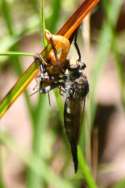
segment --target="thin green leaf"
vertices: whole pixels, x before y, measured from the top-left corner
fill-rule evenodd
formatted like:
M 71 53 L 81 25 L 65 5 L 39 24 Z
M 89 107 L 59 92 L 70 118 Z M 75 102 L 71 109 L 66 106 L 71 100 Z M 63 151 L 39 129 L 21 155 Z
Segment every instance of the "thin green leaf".
M 40 2 L 39 1 L 40 5 L 40 14 L 39 19 L 40 17 L 40 28 L 41 32 L 42 46 L 46 47 L 47 43 L 47 42 L 44 35 L 46 27 L 45 29 L 45 23 L 44 8 L 44 0 L 39 0 Z M 36 118 L 36 116 L 39 120 L 39 116 L 36 115 L 41 113 L 39 113 L 41 110 L 41 101 L 42 103 L 41 99 L 42 99 L 40 95 L 39 96 L 38 101 L 36 107 L 35 106 L 35 111 L 34 118 Z
M 115 63 L 118 76 L 120 85 L 120 89 L 121 99 L 124 109 L 125 107 L 125 77 L 124 70 L 124 66 L 122 62 L 122 57 L 120 53 L 119 54 L 119 49 L 117 47 L 117 43 L 115 37 L 114 38 L 112 48 L 113 54 L 115 58 Z
M 22 75 L 11 90 L 10 90 L 6 96 L 0 103 L 0 117 L 2 117 L 9 107 L 16 99 L 24 90 L 31 81 L 36 75 L 38 71 L 39 65 L 37 63 L 33 63 Z
M 36 16 L 32 16 L 27 22 L 26 26 L 18 31 L 16 35 L 17 36 L 8 36 L 4 37 L 1 39 L 0 48 L 0 52 L 6 52 L 10 50 L 11 49 L 12 51 L 13 46 L 17 44 L 22 38 L 24 35 L 25 33 L 25 35 L 28 34 L 32 34 L 38 30 L 37 27 L 38 29 L 38 24 L 39 24 L 38 20 Z M 2 62 L 7 60 L 10 57 L 6 56 L 0 56 L 0 65 L 2 65 Z
M 17 35 L 14 25 L 13 17 L 12 15 L 12 11 L 10 5 L 10 3 L 8 1 L 4 0 L 2 0 L 2 11 L 4 19 L 9 35 L 13 38 L 14 36 L 14 39 Z M 13 87 L 13 92 L 12 90 L 8 93 L 7 97 L 4 98 L 2 102 L 3 102 L 0 108 L 2 107 L 1 111 L 2 111 L 4 115 L 5 112 L 8 108 L 19 95 L 18 89 L 17 88 L 22 88 L 21 87 L 20 82 L 18 85 L 17 83 L 17 87 L 16 89 L 16 85 L 14 89 Z M 23 71 L 22 72 L 22 67 L 19 59 L 18 56 L 13 57 L 12 55 L 11 57 L 10 57 L 13 64 L 12 65 L 17 75 L 21 75 Z M 32 107 L 30 99 L 27 92 L 25 92 L 25 97 L 27 105 L 31 119 L 32 119 Z M 18 47 L 16 44 L 11 50 L 13 51 L 17 51 Z M 24 85 L 28 84 L 26 83 L 28 82 L 29 84 L 29 81 L 27 77 L 27 82 L 26 81 Z M 22 92 L 22 89 L 21 90 L 19 89 L 20 92 Z M 23 90 L 24 88 L 22 86 Z M 21 84 L 23 85 L 23 83 Z M 1 118 L 1 114 L 0 116 Z
M 0 188 L 6 188 L 3 182 L 0 180 Z
M 109 12 L 111 13 L 108 13 L 107 14 L 107 20 L 105 20 L 103 25 L 102 28 L 99 39 L 99 44 L 97 50 L 96 59 L 95 57 L 95 62 L 92 69 L 89 82 L 90 86 L 90 90 L 89 92 L 87 104 L 86 109 L 87 114 L 86 115 L 86 122 L 84 126 L 85 129 L 87 129 L 88 135 L 86 133 L 87 147 L 87 151 L 89 151 L 88 155 L 91 156 L 90 151 L 91 153 L 91 139 L 90 135 L 94 120 L 96 112 L 96 95 L 97 85 L 101 75 L 104 69 L 104 67 L 108 61 L 108 56 L 110 52 L 114 38 L 114 31 L 118 18 L 122 2 L 122 0 L 118 0 L 117 2 L 114 0 L 112 0 L 109 5 L 108 3 L 106 4 Z M 105 3 L 105 0 L 104 1 Z M 85 137 L 84 138 L 85 140 Z
M 3 172 L 4 166 L 3 154 L 4 150 L 3 152 L 4 149 L 4 146 L 1 145 L 0 148 L 0 188 L 5 188 L 4 179 L 3 175 L 4 171 Z
M 13 51 L 9 51 L 7 52 L 0 52 L 0 56 L 32 56 L 32 57 L 36 55 L 33 53 L 27 52 Z
M 101 74 L 104 68 L 104 67 L 108 61 L 107 60 L 108 55 L 111 49 L 114 35 L 114 31 L 118 18 L 118 17 L 120 10 L 122 2 L 122 0 L 118 0 L 116 4 L 116 1 L 114 0 L 112 0 L 110 4 L 107 4 L 108 10 L 110 13 L 111 14 L 112 12 L 112 15 L 110 15 L 110 19 L 112 22 L 111 24 L 108 19 L 103 25 L 99 40 L 99 46 L 97 52 L 97 57 L 95 60 L 96 64 L 95 62 L 91 75 L 90 82 L 90 88 L 91 88 L 89 96 L 90 96 L 88 113 L 89 115 L 89 119 L 91 126 L 93 122 L 96 110 L 95 99 L 95 95 L 98 81 Z
M 83 176 L 83 178 L 85 181 L 88 187 L 89 188 L 97 188 L 96 184 L 91 172 L 90 168 L 84 158 L 81 150 L 79 146 L 78 149 L 78 157 L 79 167 Z
M 12 37 L 6 36 L 8 37 L 3 37 L 5 38 L 1 39 L 0 43 L 1 41 L 0 48 L 0 52 L 6 52 L 7 51 L 18 41 L 16 37 Z M 2 56 L 0 56 L 0 65 L 2 61 L 6 60 L 6 57 Z
M 1 0 L 2 2 L 2 11 L 4 18 L 4 19 L 6 23 L 6 25 L 8 29 L 8 31 L 11 36 L 14 35 L 15 35 L 15 31 L 12 24 L 13 24 L 13 22 L 10 9 L 9 4 L 10 3 L 6 0 Z
M 121 180 L 117 183 L 116 184 L 113 188 L 124 188 L 125 186 L 125 179 Z
M 52 3 L 52 14 L 49 21 L 49 27 L 48 27 L 51 32 L 55 32 L 56 31 L 58 22 L 60 18 L 61 6 L 62 0 L 53 0 L 51 1 Z
M 54 174 L 54 173 L 45 162 L 41 161 L 41 157 L 40 159 L 34 152 L 32 155 L 32 156 L 27 155 L 22 148 L 18 146 L 10 136 L 6 134 L 2 134 L 1 132 L 0 137 L 0 141 L 4 144 L 20 158 L 23 162 L 27 166 L 35 172 L 38 176 L 42 178 L 50 185 L 51 185 L 56 188 L 73 188 L 73 187 L 69 181 L 61 178 L 61 177 Z M 34 186 L 35 188 L 35 185 Z
M 42 44 L 42 46 L 46 47 L 47 45 L 47 41 L 44 34 L 45 34 L 46 26 L 45 21 L 44 8 L 44 0 L 40 0 L 40 20 L 41 26 L 40 24 L 41 30 Z
M 38 0 L 31 0 L 33 7 L 38 14 Z
M 44 153 L 45 153 L 43 148 L 44 148 L 45 141 L 43 139 L 47 128 L 47 124 L 49 117 L 49 112 L 48 99 L 46 95 L 39 95 L 38 102 L 36 106 L 34 107 L 33 120 L 33 131 L 32 148 L 32 153 L 36 153 L 35 154 L 36 157 L 41 159 L 41 162 L 43 162 Z M 43 178 L 36 173 L 37 172 L 32 169 L 28 169 L 27 172 L 27 187 L 30 188 L 37 188 L 44 187 L 43 180 Z M 44 46 L 45 47 L 47 45 L 46 40 L 44 36 L 45 29 L 45 25 L 44 8 L 44 1 L 42 0 L 40 0 L 40 23 L 42 23 L 40 26 L 40 30 L 42 30 L 42 46 Z M 45 175 L 46 177 L 46 174 Z
M 64 106 L 63 108 L 64 105 L 61 97 L 58 90 L 55 90 L 54 92 L 56 100 L 57 108 L 59 111 L 60 121 L 61 119 L 62 125 L 63 123 L 63 114 Z
M 34 127 L 33 131 L 32 148 L 32 153 L 36 153 L 35 154 L 36 157 L 41 159 L 41 162 L 44 162 L 45 156 L 46 158 L 44 148 L 46 148 L 47 146 L 45 147 L 45 140 L 44 140 L 46 133 L 48 120 L 49 118 L 49 111 L 50 109 L 48 103 L 48 99 L 46 95 L 41 95 L 40 106 L 39 105 L 40 109 L 34 114 L 37 116 L 34 116 Z M 35 188 L 35 187 L 39 188 L 45 185 L 42 185 L 43 181 L 43 179 L 32 169 L 28 169 L 27 174 L 27 187 L 31 188 Z

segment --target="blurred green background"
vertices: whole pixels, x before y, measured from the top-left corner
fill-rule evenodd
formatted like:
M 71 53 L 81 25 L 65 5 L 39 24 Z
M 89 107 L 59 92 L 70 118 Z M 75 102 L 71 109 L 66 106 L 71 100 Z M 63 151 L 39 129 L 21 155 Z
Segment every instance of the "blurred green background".
M 75 176 L 69 146 L 63 127 L 63 106 L 64 102 L 57 90 L 50 93 L 51 101 L 51 106 L 49 105 L 48 96 L 38 94 L 30 96 L 33 92 L 33 88 L 37 87 L 35 79 L 30 85 L 25 93 L 20 97 L 16 101 L 0 121 L 0 188 L 15 188 L 19 187 L 38 188 L 44 188 L 48 187 L 59 188 L 71 188 L 76 187 L 80 188 L 87 187 L 84 182 L 89 182 L 88 187 L 92 188 L 96 187 L 94 183 L 90 183 L 92 178 L 86 166 L 88 164 L 90 170 L 98 187 L 112 188 L 125 188 L 125 183 L 124 179 L 125 175 L 125 107 L 125 23 L 125 0 L 102 0 L 99 4 L 83 22 L 80 28 L 78 39 L 78 43 L 80 47 L 83 59 L 87 66 L 86 72 L 90 85 L 90 91 L 86 103 L 80 138 L 80 147 L 86 160 L 80 158 L 80 170 Z M 42 43 L 42 28 L 40 12 L 41 10 L 40 1 L 36 0 L 0 0 L 0 52 L 15 51 L 23 51 L 37 53 L 43 48 Z M 0 56 L 0 99 L 2 99 L 13 85 L 22 73 L 33 61 L 33 57 L 7 56 Z M 70 15 L 75 11 L 82 1 L 74 0 L 46 0 L 44 3 L 44 14 L 46 22 L 46 28 L 53 33 L 57 32 Z M 73 46 L 69 56 L 72 59 L 77 56 Z

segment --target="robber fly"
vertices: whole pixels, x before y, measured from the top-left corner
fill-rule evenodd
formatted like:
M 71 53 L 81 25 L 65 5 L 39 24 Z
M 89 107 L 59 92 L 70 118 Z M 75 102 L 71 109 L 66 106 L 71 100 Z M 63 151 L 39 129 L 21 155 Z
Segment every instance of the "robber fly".
M 77 44 L 77 34 L 75 34 L 74 38 L 74 42 L 78 56 L 78 58 L 75 63 L 75 64 L 72 65 L 70 61 L 66 58 L 69 50 L 69 42 L 63 38 L 63 42 L 59 44 L 61 46 L 59 46 L 61 50 L 60 54 L 58 56 L 58 46 L 55 41 L 55 36 L 54 36 L 48 32 L 46 34 L 47 40 L 51 43 L 52 47 L 52 51 L 49 55 L 49 62 L 40 64 L 40 68 L 41 70 L 39 90 L 40 93 L 47 93 L 51 90 L 55 88 L 60 88 L 63 93 L 64 96 L 65 94 L 64 115 L 64 125 L 67 136 L 71 147 L 72 157 L 73 159 L 75 172 L 76 172 L 78 167 L 77 150 L 77 144 L 78 144 L 80 128 L 82 113 L 84 109 L 85 101 L 86 96 L 89 90 L 89 85 L 86 77 L 83 72 L 86 66 L 81 60 L 81 54 L 79 48 Z M 68 44 L 68 49 L 65 50 L 65 49 Z M 58 39 L 60 39 L 59 36 Z
M 67 80 L 65 84 L 65 89 L 66 97 L 64 107 L 64 124 L 67 136 L 70 143 L 71 149 L 75 172 L 77 171 L 78 166 L 77 151 L 77 147 L 79 139 L 80 129 L 81 120 L 84 108 L 85 103 L 85 99 L 87 94 L 89 90 L 89 87 L 88 82 L 86 76 L 83 75 L 85 74 L 81 74 L 79 78 L 72 80 Z

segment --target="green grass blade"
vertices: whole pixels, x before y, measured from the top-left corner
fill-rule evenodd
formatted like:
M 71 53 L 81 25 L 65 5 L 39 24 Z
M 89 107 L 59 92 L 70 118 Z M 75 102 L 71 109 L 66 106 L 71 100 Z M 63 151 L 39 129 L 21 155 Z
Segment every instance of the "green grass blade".
M 83 180 L 84 179 L 86 183 L 88 188 L 97 188 L 95 181 L 92 175 L 92 173 L 89 166 L 88 167 L 87 163 L 84 158 L 81 150 L 79 146 L 78 148 L 78 157 L 79 167 L 83 176 Z
M 14 23 L 13 19 L 12 12 L 10 5 L 10 3 L 8 1 L 4 0 L 2 0 L 2 11 L 5 24 L 9 34 L 12 38 L 17 36 L 16 29 L 15 31 Z M 12 55 L 11 57 L 12 65 L 15 71 L 18 76 L 21 75 L 22 75 L 22 67 L 18 56 L 13 57 Z M 27 105 L 31 119 L 32 119 L 32 107 L 30 99 L 27 92 L 25 92 L 25 97 Z M 12 93 L 12 98 L 10 96 L 10 102 L 9 100 L 7 100 L 8 102 L 1 107 L 5 106 L 4 107 L 6 106 L 7 107 L 7 103 L 8 103 L 12 104 L 15 99 L 16 99 L 18 95 L 19 97 L 19 92 L 16 96 L 15 93 L 17 93 L 17 91 L 15 92 L 10 92 L 9 95 L 11 96 Z M 17 51 L 18 47 L 16 44 L 11 50 L 13 51 Z M 13 88 L 16 89 L 16 86 Z M 12 99 L 13 99 L 12 102 L 11 99 Z M 6 110 L 4 112 L 8 109 L 6 108 Z M 15 91 L 14 89 L 13 91 Z M 8 95 L 7 98 L 8 99 Z M 14 95 L 14 99 L 13 97 Z M 6 101 L 5 99 L 4 101 Z M 17 85 L 18 87 L 18 84 Z M 21 91 L 22 93 L 22 90 Z
M 88 149 L 88 148 L 92 148 L 89 146 L 91 145 L 90 136 L 91 131 L 92 127 L 96 112 L 96 95 L 97 85 L 102 72 L 103 72 L 104 67 L 108 61 L 108 56 L 112 47 L 112 44 L 115 36 L 114 35 L 114 31 L 118 18 L 118 17 L 120 10 L 122 1 L 120 0 L 117 1 L 117 4 L 115 0 L 112 0 L 110 4 L 110 6 L 107 2 L 108 12 L 110 12 L 111 13 L 107 13 L 107 20 L 105 20 L 104 24 L 103 24 L 99 39 L 99 44 L 97 50 L 97 52 L 94 65 L 92 68 L 92 69 L 89 82 L 90 86 L 90 89 L 88 97 L 88 102 L 86 108 L 86 113 L 87 111 L 86 118 L 87 120 L 84 126 L 87 129 L 88 135 L 86 135 L 87 139 L 85 140 L 87 144 L 87 150 L 90 152 L 92 150 Z M 111 15 L 112 14 L 114 15 Z
M 52 0 L 52 14 L 49 20 L 48 26 L 50 27 L 48 27 L 51 32 L 55 32 L 56 31 L 58 22 L 60 18 L 61 6 L 62 0 Z
M 46 95 L 39 95 L 37 104 L 38 105 L 34 106 L 33 120 L 33 131 L 32 148 L 32 153 L 35 153 L 35 156 L 41 160 L 41 162 L 44 162 L 43 158 L 45 153 L 43 148 L 44 148 L 45 141 L 43 141 L 43 138 L 46 132 L 48 119 L 49 119 L 49 112 L 48 99 Z M 29 188 L 33 188 L 38 187 L 36 188 L 44 187 L 43 177 L 40 176 L 32 169 L 30 167 L 27 171 L 27 187 Z M 44 8 L 44 0 L 40 0 L 40 23 L 42 23 L 40 26 L 40 30 L 43 32 L 41 33 L 42 39 L 42 46 L 44 46 L 44 48 L 47 44 L 44 35 L 45 29 L 45 25 Z M 46 174 L 43 173 L 43 176 L 45 175 L 46 178 Z M 39 171 L 39 168 L 38 169 Z M 42 172 L 42 169 L 41 170 Z
M 5 188 L 4 179 L 3 174 L 4 170 L 3 172 L 4 167 L 3 156 L 3 151 L 4 153 L 3 149 L 4 151 L 4 147 L 1 143 L 0 148 L 0 188 Z
M 11 35 L 15 35 L 15 31 L 12 25 L 13 22 L 10 9 L 9 6 L 9 2 L 8 4 L 7 0 L 2 0 L 2 11 L 4 18 L 5 21 L 8 29 L 9 34 Z
M 119 52 L 119 48 L 118 50 L 117 43 L 115 37 L 114 38 L 112 48 L 113 54 L 115 58 L 115 63 L 118 76 L 120 85 L 121 102 L 122 102 L 124 108 L 125 110 L 125 77 L 124 70 L 124 66 L 122 62 L 122 57 L 120 53 Z
M 35 153 L 31 156 L 27 155 L 24 151 L 23 148 L 19 147 L 10 136 L 5 133 L 4 134 L 0 133 L 0 140 L 8 149 L 12 151 L 21 159 L 23 163 L 35 172 L 39 177 L 44 178 L 45 181 L 50 185 L 51 185 L 56 188 L 73 188 L 72 184 L 67 180 L 62 178 L 61 177 L 54 174 L 54 173 L 45 162 L 41 161 L 41 159 L 36 156 Z
M 46 27 L 45 29 L 45 23 L 44 8 L 44 0 L 39 0 L 40 2 L 39 1 L 40 7 L 40 17 L 39 15 L 40 20 L 40 24 L 41 38 L 42 46 L 45 47 L 46 47 L 47 43 L 47 42 L 44 35 Z M 42 109 L 40 109 L 41 103 L 41 96 L 39 96 L 37 104 L 35 110 L 35 117 L 37 113 L 38 114 L 40 113 L 38 112 Z
M 49 111 L 50 109 L 48 103 L 48 99 L 46 95 L 41 95 L 40 106 L 39 106 L 40 108 L 38 112 L 39 113 L 35 113 L 36 115 L 34 120 L 35 120 L 33 132 L 32 147 L 32 153 L 34 153 L 37 158 L 41 160 L 41 162 L 44 162 L 45 155 L 44 148 L 48 147 L 46 145 L 46 147 L 44 146 L 46 142 L 45 141 L 44 139 L 46 134 L 48 120 L 49 118 Z M 30 188 L 36 188 L 34 187 L 41 188 L 39 187 L 44 186 L 43 183 L 43 178 L 40 177 L 34 170 L 30 169 L 28 169 L 27 174 L 27 187 Z
M 46 47 L 47 45 L 47 41 L 44 34 L 45 34 L 46 25 L 45 22 L 44 9 L 44 0 L 40 0 L 40 20 L 41 26 L 40 24 L 41 32 L 42 42 L 42 46 Z
M 118 0 L 116 4 L 116 2 L 117 1 L 113 0 L 112 1 L 109 6 L 109 4 L 106 5 L 110 7 L 108 9 L 108 10 L 110 13 L 110 14 L 112 13 L 113 15 L 110 15 L 110 20 L 112 20 L 112 23 L 109 22 L 109 20 L 105 21 L 105 22 L 103 25 L 102 30 L 100 36 L 99 42 L 99 46 L 97 52 L 97 57 L 95 60 L 96 64 L 95 62 L 91 75 L 90 82 L 90 88 L 91 88 L 90 92 L 89 109 L 88 108 L 89 115 L 89 119 L 92 126 L 92 123 L 94 119 L 96 109 L 95 100 L 95 93 L 97 86 L 98 81 L 101 74 L 104 68 L 104 67 L 108 61 L 107 62 L 107 58 L 111 49 L 113 41 L 114 33 L 115 26 L 117 22 L 122 2 L 122 0 Z M 114 18 L 115 16 L 115 20 Z
M 38 12 L 38 0 L 31 0 L 31 2 L 35 11 L 36 11 L 37 14 Z
M 14 51 L 9 51 L 7 52 L 0 52 L 0 56 L 32 56 L 32 57 L 36 55 L 33 53 L 28 52 Z
M 45 31 L 46 27 L 45 29 L 45 23 L 44 8 L 44 0 L 39 0 L 40 2 L 39 1 L 40 5 L 40 14 L 39 19 L 40 17 L 40 23 L 41 37 L 42 41 L 41 39 L 42 43 L 42 46 L 45 47 L 46 47 L 47 43 L 47 42 L 44 36 Z M 41 98 L 42 100 L 41 96 L 39 96 L 37 104 L 35 108 L 35 112 L 34 116 L 36 116 L 36 117 L 33 117 L 36 118 L 37 117 L 39 119 L 39 116 L 36 114 L 40 114 L 39 111 L 41 111 L 41 107 L 40 109 L 41 105 Z
M 5 187 L 4 183 L 0 180 L 0 188 L 5 188 Z
M 21 94 L 26 88 L 30 82 L 31 82 L 38 72 L 39 70 L 39 63 L 34 61 L 26 71 L 21 75 L 19 79 L 13 87 L 4 98 L 0 103 L 0 117 L 2 117 L 8 109 L 13 103 Z M 44 50 L 41 52 L 41 56 L 46 57 L 50 49 L 51 48 L 46 48 L 46 50 Z M 28 97 L 27 102 L 28 104 L 28 101 L 29 97 L 27 96 Z M 29 107 L 29 111 L 31 108 L 32 107 Z M 29 102 L 30 104 L 30 101 Z
M 38 70 L 39 67 L 37 63 L 33 63 L 22 75 L 16 83 L 14 87 L 10 90 L 6 96 L 0 103 L 0 117 L 2 117 L 7 110 L 17 98 L 24 90 L 31 81 L 35 76 L 37 74 Z
M 54 93 L 56 100 L 57 110 L 58 108 L 59 112 L 60 119 L 63 125 L 63 116 L 64 106 L 63 102 L 64 103 L 61 96 L 60 95 L 58 90 L 55 90 Z
M 8 36 L 7 37 L 3 37 L 3 40 L 2 38 L 0 42 L 1 42 L 0 48 L 0 52 L 4 52 L 9 51 L 10 47 L 11 49 L 13 45 L 15 45 L 18 40 L 16 37 L 12 37 Z M 3 56 L 0 56 L 0 65 L 2 65 L 3 61 L 7 60 L 8 57 L 6 56 L 7 57 Z
M 113 188 L 124 188 L 125 186 L 125 179 L 122 180 L 117 183 L 116 184 Z

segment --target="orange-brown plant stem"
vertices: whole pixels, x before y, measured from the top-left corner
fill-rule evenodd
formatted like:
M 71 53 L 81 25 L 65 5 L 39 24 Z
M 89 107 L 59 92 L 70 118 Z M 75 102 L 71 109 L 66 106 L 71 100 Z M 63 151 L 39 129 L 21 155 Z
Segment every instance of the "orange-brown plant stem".
M 81 5 L 73 14 L 66 22 L 62 27 L 57 33 L 58 34 L 62 35 L 69 39 L 78 28 L 80 25 L 82 21 L 85 17 L 96 5 L 100 0 L 85 0 Z
M 62 35 L 68 39 L 71 39 L 76 30 L 78 29 L 82 21 L 85 17 L 97 4 L 100 0 L 85 0 L 81 5 L 70 17 L 65 23 L 62 27 L 56 34 L 61 35 Z M 44 58 L 44 55 L 46 60 L 47 58 L 47 54 L 49 49 L 45 48 L 47 49 L 42 50 L 42 52 L 40 53 Z

